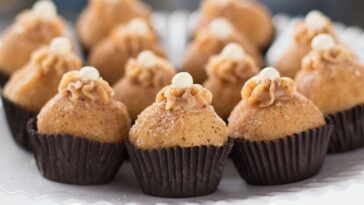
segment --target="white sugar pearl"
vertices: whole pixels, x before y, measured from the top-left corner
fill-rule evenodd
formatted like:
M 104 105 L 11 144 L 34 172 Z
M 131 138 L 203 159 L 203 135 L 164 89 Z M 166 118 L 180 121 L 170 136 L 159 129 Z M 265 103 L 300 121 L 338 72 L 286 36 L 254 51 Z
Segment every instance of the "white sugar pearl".
M 320 51 L 321 50 L 328 50 L 334 47 L 335 46 L 335 42 L 331 35 L 325 34 L 319 34 L 312 40 L 311 45 L 312 49 Z
M 260 72 L 259 77 L 261 81 L 268 79 L 270 80 L 274 80 L 278 78 L 280 78 L 280 74 L 275 68 L 271 67 L 266 67 L 268 68 L 265 68 Z
M 47 19 L 51 19 L 57 17 L 57 9 L 55 5 L 52 1 L 46 0 L 39 0 L 41 1 L 37 1 L 33 6 L 32 10 L 35 15 L 41 18 Z
M 304 22 L 305 20 L 306 27 L 307 25 L 309 29 L 314 31 L 322 29 L 326 25 L 328 21 L 327 17 L 326 17 L 319 11 L 310 11 L 306 16 Z
M 142 65 L 146 68 L 150 68 L 154 66 L 155 66 L 156 62 L 156 57 L 154 53 L 148 50 L 147 50 L 145 51 L 144 51 L 139 54 L 137 58 L 137 62 L 141 65 Z
M 61 54 L 59 55 L 65 54 L 71 52 L 72 48 L 72 46 L 70 40 L 64 37 L 57 37 L 53 39 L 52 40 L 50 44 L 50 52 L 56 54 Z
M 132 33 L 142 35 L 151 33 L 148 25 L 145 20 L 144 20 L 140 18 L 135 18 L 128 22 L 127 27 L 128 31 Z
M 78 74 L 80 78 L 82 78 L 84 80 L 98 80 L 100 77 L 100 75 L 97 69 L 93 67 L 89 66 L 85 66 L 87 67 L 84 67 L 80 70 Z
M 244 58 L 246 55 L 245 51 L 244 50 L 239 44 L 235 43 L 230 43 L 224 48 L 221 54 L 221 56 L 227 59 L 234 61 L 238 61 L 244 59 Z
M 209 25 L 208 27 L 210 32 L 215 36 L 221 39 L 225 39 L 230 37 L 232 35 L 233 29 L 230 22 L 227 20 L 223 18 L 217 18 L 213 20 L 212 20 Z
M 177 88 L 188 88 L 192 86 L 193 84 L 193 79 L 191 75 L 189 73 L 185 72 L 182 72 L 175 75 L 172 80 L 172 87 Z

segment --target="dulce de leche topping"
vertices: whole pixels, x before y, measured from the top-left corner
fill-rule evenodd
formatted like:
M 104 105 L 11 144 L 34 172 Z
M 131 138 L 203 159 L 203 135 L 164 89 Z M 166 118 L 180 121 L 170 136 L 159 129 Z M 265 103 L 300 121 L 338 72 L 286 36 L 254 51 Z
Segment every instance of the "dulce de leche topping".
M 193 80 L 191 75 L 187 73 L 183 72 L 174 76 L 172 81 L 172 85 L 168 86 L 164 88 L 157 94 L 156 101 L 157 104 L 162 107 L 166 110 L 173 110 L 184 109 L 192 111 L 197 111 L 200 109 L 205 108 L 211 105 L 212 97 L 211 92 L 201 86 L 197 84 L 193 84 Z
M 337 64 L 349 62 L 354 63 L 354 58 L 351 51 L 345 47 L 341 45 L 339 45 L 334 41 L 333 37 L 327 34 L 320 34 L 313 39 L 311 43 L 312 52 L 305 58 L 303 59 L 302 70 L 325 69 L 327 64 Z
M 292 97 L 296 91 L 296 87 L 294 81 L 289 78 L 284 77 L 280 77 L 279 72 L 273 68 L 269 67 L 261 71 L 259 75 L 248 80 L 244 86 L 241 93 L 243 100 L 251 104 L 257 105 L 260 107 L 267 107 L 273 105 L 277 99 L 284 99 Z
M 209 77 L 215 77 L 223 81 L 226 81 L 232 83 L 237 83 L 242 81 L 257 73 L 258 72 L 258 68 L 254 61 L 251 57 L 247 55 L 244 49 L 238 44 L 234 43 L 229 43 L 223 50 L 219 55 L 211 57 L 211 58 L 206 68 L 208 73 Z
M 140 18 L 135 18 L 131 20 L 126 24 L 123 24 L 115 28 L 112 33 L 112 40 L 113 38 L 115 43 L 121 41 L 118 39 L 123 38 L 127 36 L 130 38 L 146 37 L 155 40 L 156 36 L 153 29 L 144 19 Z
M 106 104 L 110 103 L 114 94 L 113 90 L 106 81 L 102 80 L 96 68 L 90 67 L 83 67 L 80 71 L 76 71 L 70 72 L 64 75 L 61 82 L 59 86 L 59 92 L 62 96 L 67 97 L 74 103 L 76 103 L 79 101 L 85 101 L 89 100 L 91 101 L 100 102 Z
M 32 55 L 32 62 L 37 65 L 40 71 L 45 74 L 51 71 L 55 71 L 58 75 L 62 75 L 66 72 L 72 70 L 76 67 L 79 67 L 81 64 L 80 60 L 78 59 L 72 51 L 72 46 L 70 40 L 66 38 L 62 37 L 57 37 L 52 40 L 48 48 L 44 48 L 37 51 Z
M 135 60 L 134 58 L 129 60 L 126 66 L 126 78 L 130 79 L 134 83 L 139 84 L 144 87 L 160 87 L 165 85 L 169 83 L 175 73 L 174 67 L 167 61 L 157 56 L 151 51 L 142 51 Z
M 294 38 L 296 42 L 306 45 L 310 45 L 312 39 L 317 35 L 323 33 L 334 34 L 333 27 L 330 19 L 320 12 L 318 11 L 311 11 L 311 12 L 307 14 L 304 20 L 304 22 L 298 25 L 297 29 L 294 34 Z

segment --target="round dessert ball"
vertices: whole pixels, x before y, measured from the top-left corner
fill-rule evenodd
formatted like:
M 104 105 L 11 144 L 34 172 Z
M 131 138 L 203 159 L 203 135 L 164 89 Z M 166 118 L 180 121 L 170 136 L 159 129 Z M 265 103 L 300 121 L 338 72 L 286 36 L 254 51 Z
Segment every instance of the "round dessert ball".
M 162 48 L 159 44 L 156 35 L 150 25 L 145 20 L 138 18 L 130 20 L 127 24 L 120 25 L 113 29 L 109 36 L 105 38 L 92 48 L 88 60 L 89 64 L 98 68 L 102 77 L 113 86 L 120 78 L 124 76 L 125 71 L 125 67 L 130 57 L 131 58 L 136 58 L 141 51 L 148 50 L 153 52 L 157 55 L 162 57 L 166 56 Z
M 9 76 L 22 67 L 30 60 L 33 52 L 38 49 L 48 45 L 53 38 L 65 35 L 65 24 L 63 18 L 58 16 L 56 7 L 51 1 L 43 0 L 35 3 L 32 9 L 24 11 L 18 14 L 14 22 L 7 28 L 5 30 L 1 37 L 0 56 L 0 74 L 7 76 Z
M 223 18 L 216 18 L 211 21 L 207 26 L 199 30 L 196 35 L 194 39 L 189 46 L 186 52 L 181 66 L 184 71 L 189 72 L 197 83 L 203 83 L 207 78 L 207 74 L 205 68 L 211 56 L 218 54 L 224 49 L 224 47 L 230 43 L 236 43 L 240 45 L 255 61 L 259 66 L 263 66 L 263 59 L 256 46 L 249 41 L 245 36 L 237 32 L 233 25 L 227 19 Z
M 331 35 L 322 34 L 314 38 L 312 42 L 312 50 L 304 59 L 302 63 L 302 69 L 297 75 L 295 80 L 299 91 L 317 105 L 324 114 L 330 114 L 349 109 L 356 106 L 364 103 L 364 90 L 362 89 L 364 85 L 364 67 L 356 61 L 351 51 L 342 45 L 336 43 Z
M 296 86 L 290 78 L 280 77 L 279 72 L 271 68 L 266 68 L 257 76 L 247 81 L 242 90 L 242 96 L 243 100 L 234 108 L 229 119 L 229 136 L 236 138 L 240 138 L 252 141 L 266 141 L 284 138 L 293 134 L 302 132 L 310 129 L 317 128 L 324 125 L 325 121 L 323 115 L 317 107 L 312 102 L 296 91 Z
M 212 103 L 215 110 L 222 119 L 227 119 L 235 106 L 240 102 L 241 98 L 240 92 L 245 82 L 252 77 L 257 74 L 259 70 L 253 58 L 249 56 L 239 44 L 233 43 L 227 45 L 219 55 L 211 57 L 206 67 L 208 78 L 204 83 L 204 87 L 211 91 L 214 97 Z
M 179 73 L 174 78 L 171 85 L 164 88 L 157 94 L 156 102 L 144 110 L 138 117 L 130 132 L 129 138 L 130 142 L 140 149 L 149 150 L 173 147 L 189 147 L 207 145 L 221 146 L 227 143 L 227 130 L 225 122 L 217 115 L 211 105 L 212 95 L 208 90 L 197 84 L 192 84 L 192 77 L 187 73 Z
M 85 9 L 81 13 L 79 18 L 77 21 L 77 26 L 78 34 L 83 45 L 85 49 L 90 49 L 98 43 L 103 39 L 107 37 L 114 27 L 120 24 L 126 23 L 134 18 L 141 18 L 147 21 L 150 21 L 150 9 L 138 0 L 91 0 Z
M 265 49 L 269 44 L 273 36 L 274 31 L 271 14 L 262 4 L 256 1 L 227 0 L 208 0 L 202 1 L 201 8 L 201 15 L 198 27 L 199 28 L 203 27 L 209 22 L 213 19 L 219 17 L 223 17 L 231 21 L 238 31 L 248 38 L 247 39 L 260 49 Z
M 142 51 L 135 60 L 134 58 L 129 60 L 126 66 L 126 75 L 113 86 L 115 93 L 114 99 L 115 99 L 124 103 L 128 109 L 132 120 L 136 120 L 137 116 L 147 107 L 151 105 L 155 100 L 157 93 L 164 87 L 170 83 L 175 73 L 174 67 L 166 60 L 157 56 L 152 51 Z
M 326 16 L 318 11 L 310 11 L 306 16 L 304 20 L 297 25 L 294 31 L 292 38 L 292 42 L 282 55 L 278 60 L 276 64 L 276 68 L 281 74 L 283 76 L 294 78 L 296 74 L 301 68 L 301 63 L 304 56 L 310 52 L 311 46 L 311 42 L 314 37 L 320 34 L 329 34 L 335 37 L 333 26 L 331 20 Z
M 120 102 L 113 99 L 114 92 L 107 82 L 101 79 L 97 69 L 90 67 L 85 67 L 78 71 L 73 71 L 65 74 L 59 86 L 58 92 L 42 109 L 37 117 L 37 128 L 39 133 L 45 135 L 69 135 L 103 143 L 108 143 L 121 144 L 127 138 L 130 125 L 129 115 L 125 106 Z

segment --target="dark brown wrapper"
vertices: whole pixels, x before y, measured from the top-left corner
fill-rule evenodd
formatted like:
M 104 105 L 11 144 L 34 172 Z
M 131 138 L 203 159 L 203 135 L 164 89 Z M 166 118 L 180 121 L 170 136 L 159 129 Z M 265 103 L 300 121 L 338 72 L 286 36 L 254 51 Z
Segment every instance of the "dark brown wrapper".
M 339 112 L 329 115 L 333 120 L 334 124 L 334 129 L 329 145 L 329 153 L 337 153 L 349 151 L 364 147 L 364 105 L 359 105 L 347 110 Z
M 213 146 L 199 146 L 187 148 L 176 147 L 150 151 L 146 150 L 141 150 L 137 148 L 128 141 L 126 143 L 127 150 L 139 185 L 144 193 L 154 196 L 179 198 L 184 197 L 195 197 L 210 194 L 216 190 L 220 182 L 225 165 L 225 161 L 233 146 L 233 140 L 230 138 L 227 144 L 221 147 Z
M 45 135 L 41 134 L 36 131 L 36 118 L 31 118 L 28 123 L 28 130 L 33 148 L 36 163 L 41 174 L 46 178 L 51 180 L 70 184 L 85 185 L 90 185 L 105 184 L 113 179 L 120 167 L 126 153 L 124 144 L 120 144 L 102 143 L 84 138 L 67 135 Z
M 36 115 L 35 113 L 27 111 L 22 107 L 14 103 L 9 100 L 2 94 L 1 97 L 2 97 L 2 101 L 4 108 L 4 110 L 8 124 L 9 127 L 14 140 L 15 140 L 16 144 L 25 149 L 29 151 L 33 150 L 32 149 L 28 133 L 26 128 L 28 120 Z
M 235 139 L 235 144 L 231 156 L 235 166 L 237 169 L 241 177 L 246 180 L 248 184 L 263 185 L 274 185 L 285 184 L 299 181 L 310 177 L 316 174 L 322 166 L 324 162 L 333 128 L 333 123 L 331 119 L 327 118 L 327 122 L 324 126 L 288 136 L 284 138 L 270 141 L 249 141 L 242 139 Z
M 0 71 L 0 87 L 4 87 L 8 80 L 9 80 L 9 76 Z

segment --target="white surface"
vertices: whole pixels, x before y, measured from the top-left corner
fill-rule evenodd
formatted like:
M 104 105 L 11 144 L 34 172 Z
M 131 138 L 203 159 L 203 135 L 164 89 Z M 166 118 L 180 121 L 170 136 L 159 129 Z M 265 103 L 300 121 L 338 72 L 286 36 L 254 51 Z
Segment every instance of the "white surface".
M 363 204 L 364 198 L 364 149 L 344 154 L 329 155 L 320 173 L 314 177 L 298 183 L 279 186 L 249 186 L 241 179 L 229 160 L 221 184 L 216 192 L 208 196 L 183 199 L 167 199 L 152 197 L 142 194 L 138 187 L 129 162 L 124 163 L 114 181 L 110 184 L 98 186 L 78 186 L 56 183 L 43 178 L 39 173 L 31 154 L 17 147 L 13 142 L 6 124 L 1 105 L 0 112 L 0 204 L 111 204 L 181 204 L 185 202 L 192 204 L 250 204 L 259 205 L 280 204 L 284 205 L 301 204 L 322 204 L 339 205 L 346 204 L 355 205 Z M 153 17 L 159 21 L 158 31 L 163 33 L 163 41 L 168 51 L 174 50 L 172 57 L 174 63 L 178 63 L 188 38 L 187 31 L 192 30 L 190 25 L 194 18 L 182 12 L 177 12 L 168 19 L 164 18 L 162 14 Z M 346 39 L 351 39 L 352 44 L 357 48 L 364 45 L 364 38 L 359 28 L 346 28 L 341 25 L 337 25 L 341 30 Z M 275 20 L 281 30 L 292 24 L 289 18 L 285 16 L 276 16 Z M 163 28 L 169 28 L 167 32 L 163 32 Z M 179 30 L 172 30 L 178 26 Z

